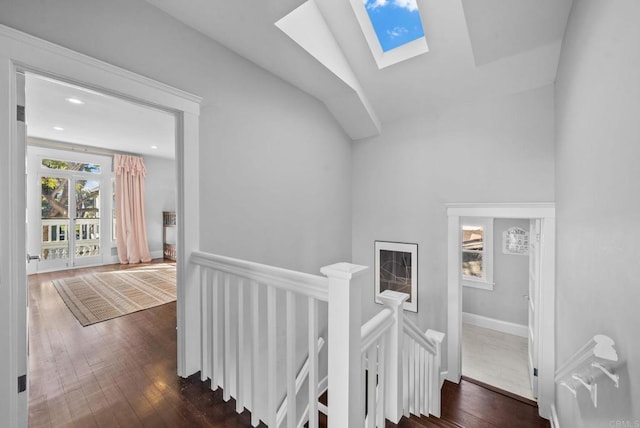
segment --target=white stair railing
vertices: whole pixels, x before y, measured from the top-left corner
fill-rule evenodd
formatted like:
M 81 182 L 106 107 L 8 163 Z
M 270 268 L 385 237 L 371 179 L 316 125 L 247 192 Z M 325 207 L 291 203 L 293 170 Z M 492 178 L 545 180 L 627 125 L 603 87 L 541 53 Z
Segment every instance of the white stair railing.
M 310 359 L 308 355 L 296 378 L 296 395 L 300 392 L 305 381 L 308 379 L 310 363 Z M 277 412 L 277 426 L 280 427 L 284 421 L 287 414 L 287 402 L 285 398 L 282 402 Z M 299 419 L 297 425 L 298 427 L 302 427 L 308 420 L 309 405 L 307 404 L 302 415 Z M 318 397 L 326 391 L 327 385 L 327 378 L 325 377 L 319 384 L 317 395 Z M 318 354 L 320 354 L 325 343 L 326 342 L 321 336 L 318 340 Z M 326 411 L 322 413 L 326 413 Z
M 369 428 L 384 428 L 385 424 L 385 380 L 386 376 L 385 355 L 388 344 L 389 332 L 394 323 L 393 312 L 389 309 L 385 308 L 361 327 L 361 368 L 362 378 L 361 382 L 363 402 L 364 406 L 361 413 L 362 421 L 360 425 Z
M 357 328 L 359 340 L 360 317 L 358 287 L 350 282 L 366 267 L 343 263 L 322 267 L 324 277 L 198 251 L 192 254 L 191 262 L 200 268 L 201 353 L 200 358 L 201 380 L 211 379 L 211 389 L 222 388 L 224 401 L 235 399 L 238 414 L 245 409 L 251 410 L 251 424 L 256 427 L 260 421 L 271 427 L 279 427 L 286 416 L 286 428 L 297 428 L 300 422 L 308 420 L 310 428 L 318 426 L 318 394 L 326 389 L 327 381 L 320 381 L 318 352 L 320 347 L 321 326 L 319 319 L 328 319 L 328 374 L 334 373 L 329 392 L 329 423 L 336 426 L 350 417 L 350 403 L 360 397 L 352 394 L 348 377 L 339 372 L 354 373 L 349 350 L 360 345 L 349 332 Z M 306 407 L 298 412 L 298 392 L 302 393 L 300 376 L 307 377 Z M 307 358 L 305 374 L 299 373 L 302 357 Z M 286 412 L 279 410 L 284 397 Z
M 428 329 L 425 334 L 403 314 L 403 302 L 408 298 L 407 294 L 386 290 L 378 297 L 386 307 L 362 327 L 363 374 L 366 373 L 367 381 L 362 383 L 368 388 L 362 395 L 367 397 L 365 427 L 384 427 L 385 418 L 397 424 L 402 416 L 421 415 L 440 417 L 441 395 L 441 345 L 445 334 Z
M 318 427 L 318 410 L 326 413 L 330 427 L 384 427 L 386 418 L 395 423 L 405 414 L 440 415 L 440 348 L 444 334 L 429 330 L 424 334 L 403 315 L 402 304 L 408 295 L 387 290 L 380 297 L 386 308 L 362 326 L 360 286 L 355 278 L 367 268 L 347 263 L 339 263 L 321 268 L 324 277 L 202 252 L 193 252 L 191 262 L 200 269 L 200 325 L 201 341 L 200 368 L 202 381 L 210 379 L 212 390 L 222 389 L 224 401 L 235 399 L 237 413 L 250 409 L 252 426 L 257 426 L 261 421 L 271 427 L 299 428 L 307 422 L 310 428 Z M 327 374 L 320 374 L 319 353 L 323 346 L 323 335 L 327 338 Z M 318 397 L 328 389 L 328 407 L 318 403 Z M 305 380 L 308 386 L 306 392 L 303 387 Z
M 445 333 L 429 330 L 425 334 L 409 319 L 405 318 L 404 323 L 403 381 L 403 404 L 404 414 L 407 418 L 410 414 L 440 417 L 441 411 L 441 388 L 442 384 L 441 371 L 441 346 Z
M 583 388 L 588 391 L 594 407 L 597 407 L 597 380 L 601 377 L 607 377 L 618 389 L 619 385 L 619 375 L 615 373 L 616 369 L 619 364 L 619 359 L 612 339 L 604 335 L 596 335 L 587 343 L 582 347 L 557 370 L 555 376 L 555 382 L 566 389 L 576 398 L 578 389 Z

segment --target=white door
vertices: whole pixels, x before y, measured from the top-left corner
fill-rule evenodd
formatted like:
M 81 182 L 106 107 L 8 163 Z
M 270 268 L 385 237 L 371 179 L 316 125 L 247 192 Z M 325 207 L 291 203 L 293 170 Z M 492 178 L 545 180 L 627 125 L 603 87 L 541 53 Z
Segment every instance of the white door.
M 528 325 L 529 330 L 528 337 L 528 359 L 529 373 L 533 395 L 536 399 L 538 395 L 538 359 L 539 321 L 539 315 L 538 306 L 540 290 L 540 251 L 541 219 L 530 219 L 530 242 L 529 265 Z

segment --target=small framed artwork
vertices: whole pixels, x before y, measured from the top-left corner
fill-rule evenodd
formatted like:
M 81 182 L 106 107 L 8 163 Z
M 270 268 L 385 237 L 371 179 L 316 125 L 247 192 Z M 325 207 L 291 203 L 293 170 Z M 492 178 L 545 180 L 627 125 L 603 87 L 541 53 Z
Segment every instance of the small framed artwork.
M 524 255 L 529 255 L 529 232 L 519 227 L 511 227 L 503 232 L 503 254 Z
M 375 257 L 375 299 L 376 303 L 383 303 L 377 298 L 384 290 L 391 290 L 408 294 L 409 298 L 404 304 L 404 309 L 410 311 L 417 312 L 417 275 L 418 245 L 410 243 L 389 242 L 383 241 L 375 241 L 374 245 Z

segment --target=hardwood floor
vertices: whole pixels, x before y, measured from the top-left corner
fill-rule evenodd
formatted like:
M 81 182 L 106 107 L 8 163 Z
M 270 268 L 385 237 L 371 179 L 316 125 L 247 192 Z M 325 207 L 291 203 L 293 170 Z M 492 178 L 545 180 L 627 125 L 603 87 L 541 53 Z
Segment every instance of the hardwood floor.
M 462 379 L 459 385 L 446 381 L 442 391 L 442 398 L 441 421 L 434 418 L 421 418 L 413 417 L 408 420 L 402 420 L 397 427 L 408 428 L 421 426 L 434 427 L 498 428 L 507 427 L 530 428 L 550 428 L 550 422 L 538 416 L 538 407 L 491 390 Z
M 202 383 L 197 375 L 181 380 L 176 374 L 176 307 L 175 302 L 85 327 L 81 326 L 65 305 L 51 283 L 52 279 L 84 274 L 90 272 L 124 269 L 128 266 L 113 265 L 104 267 L 35 275 L 29 277 L 30 377 L 29 427 L 249 427 L 250 417 L 248 412 L 238 415 L 233 401 L 224 404 L 220 391 L 212 392 L 208 383 Z
M 81 326 L 65 305 L 51 283 L 52 279 L 100 271 L 126 269 L 128 266 L 112 265 L 103 267 L 35 275 L 29 277 L 30 377 L 29 427 L 250 427 L 250 414 L 246 411 L 239 415 L 235 411 L 235 401 L 224 403 L 220 389 L 212 393 L 209 382 L 200 382 L 198 374 L 182 380 L 176 374 L 176 307 L 175 302 L 85 327 Z M 469 428 L 532 427 L 548 427 L 549 423 L 537 416 L 537 408 L 462 380 L 460 386 L 446 382 L 443 391 L 442 419 L 412 417 L 401 421 L 398 427 L 465 427 Z

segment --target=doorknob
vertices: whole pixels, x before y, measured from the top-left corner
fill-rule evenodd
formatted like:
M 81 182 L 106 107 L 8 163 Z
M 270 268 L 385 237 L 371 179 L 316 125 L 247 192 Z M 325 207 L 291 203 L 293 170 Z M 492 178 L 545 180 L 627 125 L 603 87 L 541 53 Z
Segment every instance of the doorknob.
M 27 254 L 27 260 L 29 263 L 33 260 L 41 261 L 41 256 L 39 255 L 33 255 Z

